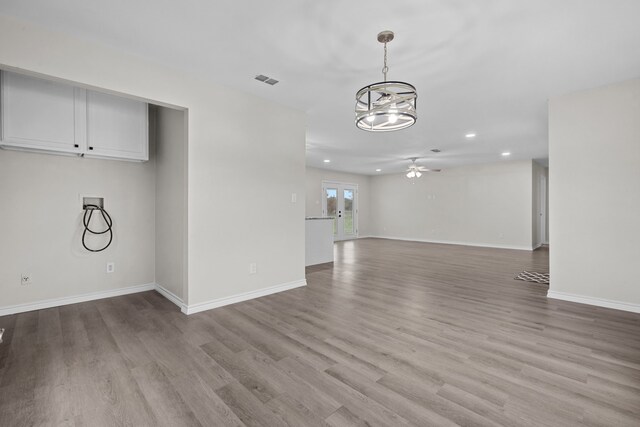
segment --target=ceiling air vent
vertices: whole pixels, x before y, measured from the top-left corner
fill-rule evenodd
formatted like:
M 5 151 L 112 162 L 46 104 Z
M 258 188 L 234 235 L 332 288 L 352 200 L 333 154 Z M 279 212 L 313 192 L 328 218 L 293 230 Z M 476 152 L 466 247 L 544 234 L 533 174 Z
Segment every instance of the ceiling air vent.
M 257 80 L 262 82 L 273 86 L 274 85 L 278 83 L 279 81 L 264 75 L 258 75 L 254 78 Z

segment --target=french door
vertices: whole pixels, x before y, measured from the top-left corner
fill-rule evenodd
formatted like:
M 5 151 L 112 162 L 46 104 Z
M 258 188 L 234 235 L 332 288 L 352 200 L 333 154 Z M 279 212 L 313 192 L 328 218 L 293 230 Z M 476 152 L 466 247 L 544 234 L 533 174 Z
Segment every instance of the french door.
M 334 224 L 333 228 L 335 241 L 351 239 L 357 238 L 358 234 L 357 218 L 358 214 L 357 200 L 358 192 L 357 185 L 344 183 L 323 181 L 322 193 L 323 192 L 322 202 L 323 216 L 327 216 L 334 217 Z

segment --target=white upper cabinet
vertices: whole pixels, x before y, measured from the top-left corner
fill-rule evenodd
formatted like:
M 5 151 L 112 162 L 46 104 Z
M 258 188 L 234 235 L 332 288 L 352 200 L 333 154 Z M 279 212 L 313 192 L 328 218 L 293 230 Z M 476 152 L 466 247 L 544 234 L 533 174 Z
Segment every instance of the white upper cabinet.
M 146 103 L 126 98 L 78 88 L 68 85 L 9 72 L 1 72 L 1 80 L 1 123 L 0 146 L 7 148 L 47 151 L 53 153 L 69 153 L 89 157 L 144 161 L 148 160 L 148 107 Z
M 2 132 L 1 139 L 3 145 L 21 148 L 47 150 L 71 153 L 81 153 L 85 147 L 86 133 L 82 121 L 76 121 L 76 116 L 85 114 L 85 90 L 58 83 L 14 73 L 4 72 L 0 76 L 2 80 L 2 95 L 1 99 L 2 115 Z
M 86 156 L 94 156 L 133 159 L 134 160 L 148 160 L 148 108 L 146 103 L 125 98 L 87 90 L 87 149 Z

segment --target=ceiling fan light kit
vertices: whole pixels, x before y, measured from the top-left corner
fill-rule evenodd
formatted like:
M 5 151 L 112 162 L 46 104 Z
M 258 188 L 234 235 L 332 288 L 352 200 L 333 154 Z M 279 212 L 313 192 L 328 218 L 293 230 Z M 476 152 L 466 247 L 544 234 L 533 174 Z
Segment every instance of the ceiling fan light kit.
M 387 43 L 393 40 L 395 34 L 391 31 L 382 31 L 377 35 L 377 40 L 384 45 L 384 66 L 382 70 L 384 81 L 370 84 L 357 91 L 355 111 L 356 115 L 355 124 L 360 129 L 375 132 L 395 131 L 410 127 L 416 122 L 417 118 L 416 106 L 417 94 L 415 87 L 408 83 L 400 81 L 387 81 L 388 68 L 387 63 Z
M 406 171 L 406 177 L 410 179 L 416 178 L 420 178 L 423 174 L 423 172 L 440 172 L 440 169 L 429 169 L 423 166 L 420 166 L 416 164 L 417 157 L 413 157 L 408 159 L 412 161 L 412 163 Z

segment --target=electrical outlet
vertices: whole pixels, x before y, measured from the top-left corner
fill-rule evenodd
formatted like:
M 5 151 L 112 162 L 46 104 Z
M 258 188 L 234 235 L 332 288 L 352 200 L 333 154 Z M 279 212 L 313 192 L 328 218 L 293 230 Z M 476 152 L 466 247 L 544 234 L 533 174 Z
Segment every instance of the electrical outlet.
M 32 278 L 30 274 L 22 274 L 21 277 L 21 285 L 24 286 L 31 285 L 32 283 Z
M 106 273 L 113 273 L 115 270 L 115 263 L 113 262 L 108 262 L 106 265 Z
M 249 274 L 257 274 L 257 264 L 255 263 L 250 263 L 249 266 Z

